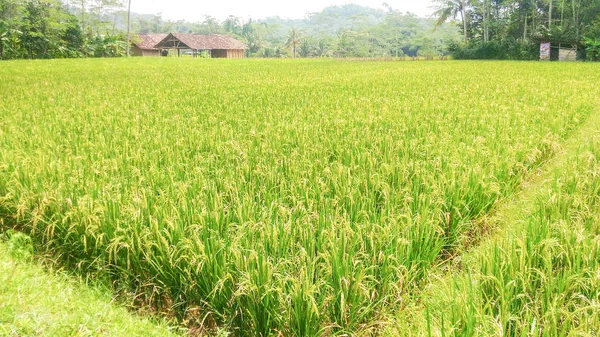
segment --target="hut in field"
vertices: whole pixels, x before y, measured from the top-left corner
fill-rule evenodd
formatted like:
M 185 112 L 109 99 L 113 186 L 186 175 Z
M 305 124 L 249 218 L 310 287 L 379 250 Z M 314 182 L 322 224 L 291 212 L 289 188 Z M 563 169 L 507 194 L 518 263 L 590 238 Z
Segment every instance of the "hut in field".
M 555 42 L 541 42 L 540 47 L 540 60 L 545 61 L 551 61 L 572 62 L 577 61 L 579 57 L 579 46 L 577 42 L 554 41 Z
M 214 58 L 243 58 L 247 48 L 245 44 L 231 36 L 218 34 L 205 35 L 199 34 L 185 34 L 171 33 L 169 34 L 140 34 L 138 39 L 139 43 L 134 42 L 134 55 L 149 56 L 155 56 L 168 55 L 170 50 L 175 50 L 179 56 L 183 53 L 191 55 L 195 57 L 201 54 Z
M 156 57 L 161 56 L 161 51 L 155 47 L 161 40 L 165 38 L 168 34 L 139 34 L 133 37 L 132 42 L 132 47 L 131 51 L 133 56 L 152 56 Z

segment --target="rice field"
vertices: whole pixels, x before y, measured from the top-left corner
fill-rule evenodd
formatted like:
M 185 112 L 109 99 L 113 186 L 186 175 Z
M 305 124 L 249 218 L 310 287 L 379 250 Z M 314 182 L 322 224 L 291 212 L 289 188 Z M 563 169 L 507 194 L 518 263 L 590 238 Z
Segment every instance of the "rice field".
M 531 197 L 519 198 L 509 207 L 514 216 L 504 215 L 497 220 L 502 223 L 499 234 L 461 257 L 462 271 L 434 281 L 425 290 L 426 307 L 417 320 L 408 324 L 428 326 L 432 336 L 592 336 L 600 334 L 600 236 L 600 116 L 594 116 L 574 139 L 569 139 L 566 149 L 546 171 L 537 186 L 529 192 Z
M 208 333 L 225 332 L 240 336 L 382 335 L 409 304 L 420 303 L 431 272 L 479 241 L 487 234 L 481 219 L 494 212 L 495 207 L 520 191 L 530 175 L 562 149 L 562 144 L 599 110 L 598 65 L 509 62 L 385 62 L 260 60 L 132 59 L 128 60 L 63 60 L 36 62 L 3 62 L 0 71 L 0 226 L 29 233 L 39 249 L 52 254 L 61 265 L 111 285 L 116 293 L 133 295 L 136 302 Z M 484 284 L 475 295 L 491 299 L 503 290 Z M 496 252 L 482 273 L 496 273 L 493 258 L 516 259 Z M 431 328 L 420 335 L 472 330 Z M 573 212 L 567 206 L 555 210 L 564 216 Z M 517 311 L 525 304 L 518 302 L 505 305 Z M 552 214 L 540 208 L 540 221 Z M 490 307 L 489 315 L 509 308 Z

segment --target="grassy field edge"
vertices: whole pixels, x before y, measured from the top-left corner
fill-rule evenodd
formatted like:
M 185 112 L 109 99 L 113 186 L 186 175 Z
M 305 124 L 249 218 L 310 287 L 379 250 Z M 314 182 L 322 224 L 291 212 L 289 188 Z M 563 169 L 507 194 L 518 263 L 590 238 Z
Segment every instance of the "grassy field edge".
M 165 322 L 135 315 L 113 301 L 108 291 L 84 283 L 59 272 L 49 270 L 42 266 L 41 261 L 31 258 L 31 250 L 26 248 L 28 237 L 17 233 L 12 240 L 0 243 L 0 336 L 175 336 L 182 335 L 182 329 L 171 327 Z

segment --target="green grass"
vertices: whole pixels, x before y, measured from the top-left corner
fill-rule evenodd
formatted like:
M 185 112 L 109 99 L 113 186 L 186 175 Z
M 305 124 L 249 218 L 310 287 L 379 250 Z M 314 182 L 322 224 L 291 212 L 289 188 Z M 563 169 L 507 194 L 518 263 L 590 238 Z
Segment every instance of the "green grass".
M 114 286 L 116 291 L 135 292 L 142 304 L 173 313 L 179 319 L 211 329 L 222 328 L 242 336 L 376 334 L 386 326 L 390 316 L 405 306 L 428 281 L 429 270 L 470 242 L 480 230 L 478 220 L 493 210 L 498 202 L 516 193 L 529 174 L 560 150 L 562 144 L 592 113 L 597 113 L 598 93 L 594 86 L 599 76 L 594 64 L 554 64 L 506 62 L 428 62 L 424 63 L 249 60 L 140 59 L 31 62 L 5 62 L 0 70 L 2 101 L 0 108 L 0 215 L 6 225 L 29 233 L 38 246 L 54 254 L 62 264 Z
M 183 334 L 163 323 L 157 324 L 147 319 L 134 316 L 125 309 L 116 306 L 108 292 L 95 287 L 90 287 L 60 273 L 50 272 L 31 260 L 31 250 L 27 248 L 26 237 L 17 235 L 8 242 L 0 242 L 0 336 L 174 336 Z

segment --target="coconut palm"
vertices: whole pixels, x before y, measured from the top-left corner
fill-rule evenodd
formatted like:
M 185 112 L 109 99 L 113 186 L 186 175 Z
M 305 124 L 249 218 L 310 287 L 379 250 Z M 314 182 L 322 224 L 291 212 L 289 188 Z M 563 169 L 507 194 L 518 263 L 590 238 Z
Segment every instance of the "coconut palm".
M 296 58 L 296 45 L 300 43 L 302 39 L 301 34 L 299 30 L 295 28 L 292 28 L 289 33 L 286 43 L 286 47 L 292 47 L 293 55 L 294 58 Z
M 301 57 L 310 57 L 313 51 L 313 46 L 310 40 L 308 39 L 303 39 L 300 44 L 298 52 Z
M 240 36 L 242 33 L 243 24 L 239 18 L 231 15 L 223 22 L 223 26 L 226 32 L 236 35 Z
M 463 26 L 464 39 L 466 43 L 468 39 L 467 32 L 468 19 L 467 12 L 467 7 L 468 3 L 467 0 L 435 0 L 436 5 L 437 4 L 435 12 L 433 14 L 434 17 L 437 17 L 436 27 L 438 27 L 451 17 L 455 19 L 459 14 L 464 25 Z

